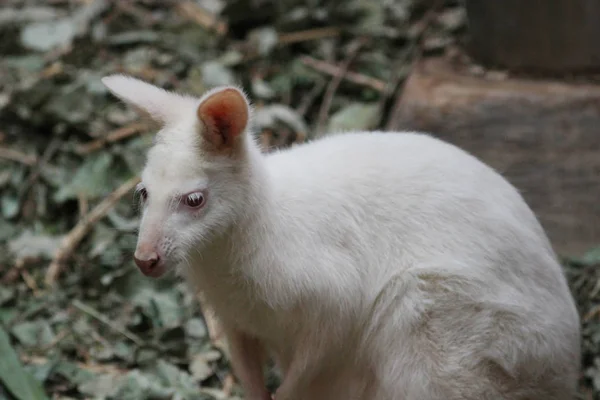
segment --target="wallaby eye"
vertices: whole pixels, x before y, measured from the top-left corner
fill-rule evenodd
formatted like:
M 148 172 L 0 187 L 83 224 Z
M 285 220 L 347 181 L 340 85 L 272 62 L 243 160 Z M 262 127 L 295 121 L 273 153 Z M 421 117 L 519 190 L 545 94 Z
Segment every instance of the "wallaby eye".
M 205 202 L 205 196 L 200 192 L 196 192 L 188 195 L 184 198 L 184 203 L 187 207 L 194 208 L 199 208 L 203 206 Z
M 138 189 L 138 193 L 142 201 L 142 202 L 146 202 L 146 201 L 148 197 L 148 193 L 146 189 L 147 188 L 142 187 Z

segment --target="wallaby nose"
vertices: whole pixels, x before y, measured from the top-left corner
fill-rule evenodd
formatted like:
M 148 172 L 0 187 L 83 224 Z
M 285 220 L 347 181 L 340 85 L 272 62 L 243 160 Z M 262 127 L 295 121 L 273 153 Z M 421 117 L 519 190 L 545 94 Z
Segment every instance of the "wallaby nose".
M 155 252 L 151 252 L 143 256 L 137 257 L 139 256 L 134 255 L 134 260 L 136 264 L 141 271 L 145 273 L 149 272 L 158 264 L 160 259 L 159 255 Z

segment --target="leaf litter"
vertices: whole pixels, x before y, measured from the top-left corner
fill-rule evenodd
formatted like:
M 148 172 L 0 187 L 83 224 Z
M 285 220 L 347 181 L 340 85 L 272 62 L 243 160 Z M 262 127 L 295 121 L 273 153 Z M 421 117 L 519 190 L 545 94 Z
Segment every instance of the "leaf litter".
M 166 88 L 199 94 L 218 84 L 239 84 L 246 89 L 256 108 L 255 131 L 265 151 L 301 143 L 327 131 L 380 128 L 384 125 L 391 97 L 400 87 L 419 50 L 423 55 L 440 53 L 458 43 L 465 32 L 465 13 L 460 1 L 442 0 L 433 21 L 427 18 L 432 2 L 421 0 L 380 1 L 354 0 L 343 2 L 284 0 L 120 1 L 112 0 L 5 0 L 0 14 L 0 260 L 0 399 L 241 399 L 244 395 L 232 376 L 226 349 L 218 342 L 196 296 L 173 276 L 154 282 L 138 273 L 132 262 L 138 216 L 132 188 L 143 165 L 145 150 L 152 144 L 152 132 L 133 110 L 113 100 L 99 80 L 103 75 L 120 72 L 131 74 Z M 563 262 L 582 316 L 584 345 L 581 399 L 600 399 L 600 251 L 594 250 L 578 259 Z M 275 388 L 279 378 L 271 372 L 268 383 Z

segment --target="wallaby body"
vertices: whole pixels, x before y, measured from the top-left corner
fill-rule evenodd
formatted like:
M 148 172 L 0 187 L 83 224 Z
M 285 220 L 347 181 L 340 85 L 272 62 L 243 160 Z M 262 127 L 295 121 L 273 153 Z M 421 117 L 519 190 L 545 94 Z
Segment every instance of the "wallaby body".
M 261 372 L 267 356 L 273 357 L 284 375 L 276 400 L 564 400 L 573 398 L 579 370 L 579 318 L 558 261 L 541 226 L 518 192 L 500 175 L 464 151 L 425 134 L 369 132 L 339 134 L 285 150 L 263 155 L 246 129 L 251 113 L 243 93 L 234 88 L 215 89 L 199 99 L 177 96 L 131 78 L 113 76 L 104 81 L 115 94 L 164 123 L 142 175 L 145 203 L 135 260 L 146 275 L 158 276 L 176 264 L 203 294 L 223 326 L 229 342 L 234 369 L 250 400 L 269 399 Z

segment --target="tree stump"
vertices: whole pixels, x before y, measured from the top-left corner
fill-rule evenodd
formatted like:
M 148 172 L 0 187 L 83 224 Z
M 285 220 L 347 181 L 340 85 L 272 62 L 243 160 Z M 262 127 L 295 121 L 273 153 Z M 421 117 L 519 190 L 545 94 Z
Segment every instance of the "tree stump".
M 494 79 L 474 75 L 463 69 L 456 68 L 447 60 L 440 58 L 422 60 L 409 76 L 388 125 L 388 129 L 426 131 L 466 149 L 496 169 L 517 187 L 539 218 L 557 251 L 565 255 L 577 255 L 600 244 L 600 86 L 592 84 L 571 84 L 559 81 L 516 79 L 512 78 Z

